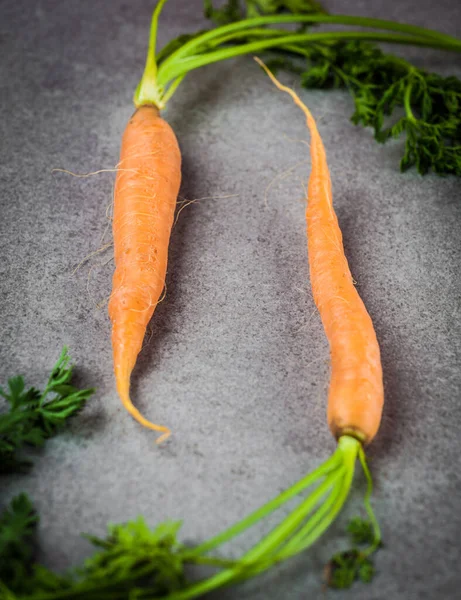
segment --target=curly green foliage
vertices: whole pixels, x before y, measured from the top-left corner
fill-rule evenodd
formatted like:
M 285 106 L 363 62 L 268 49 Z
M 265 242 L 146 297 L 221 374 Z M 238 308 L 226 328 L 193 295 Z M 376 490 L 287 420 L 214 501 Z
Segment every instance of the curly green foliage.
M 218 9 L 214 8 L 213 0 L 204 0 L 205 16 L 210 19 L 217 25 L 223 25 L 241 20 L 247 18 L 257 17 L 263 15 L 272 15 L 284 12 L 295 14 L 327 14 L 321 3 L 314 0 L 229 0 L 224 6 Z
M 181 524 L 174 522 L 163 523 L 153 530 L 149 529 L 142 518 L 120 525 L 109 526 L 107 537 L 103 539 L 90 536 L 86 536 L 98 550 L 82 567 L 60 576 L 38 564 L 33 564 L 33 554 L 31 541 L 38 518 L 27 495 L 23 494 L 13 500 L 0 517 L 0 600 L 32 600 L 45 597 L 56 600 L 71 597 L 75 599 L 98 600 L 105 598 L 130 600 L 145 591 L 148 598 L 160 598 L 186 586 L 182 553 L 184 548 L 177 543 L 177 533 Z
M 0 395 L 6 400 L 8 411 L 0 414 L 0 473 L 20 471 L 30 466 L 30 462 L 21 458 L 19 454 L 22 449 L 27 446 L 41 447 L 47 439 L 54 435 L 66 424 L 69 419 L 80 411 L 94 390 L 90 389 L 80 390 L 71 384 L 72 368 L 69 364 L 70 358 L 65 347 L 54 368 L 42 393 L 33 387 L 26 391 L 23 376 L 12 377 L 8 382 L 8 391 L 0 390 Z
M 13 499 L 9 507 L 4 510 L 0 517 L 0 582 L 8 585 L 15 589 L 22 587 L 24 582 L 30 575 L 33 556 L 33 549 L 30 542 L 38 522 L 38 518 L 29 499 L 24 493 Z
M 86 536 L 95 546 L 102 549 L 86 561 L 83 569 L 78 571 L 78 576 L 89 585 L 104 584 L 110 583 L 114 590 L 121 593 L 123 589 L 132 593 L 137 585 L 147 589 L 157 596 L 162 596 L 185 587 L 184 564 L 181 555 L 183 548 L 177 541 L 177 535 L 181 526 L 181 522 L 164 522 L 152 530 L 148 528 L 143 518 L 139 517 L 136 521 L 129 522 L 124 525 L 109 525 L 109 536 L 104 539 L 91 536 Z
M 383 143 L 392 138 L 404 138 L 404 149 L 400 164 L 401 171 L 405 171 L 414 166 L 421 175 L 432 171 L 439 175 L 452 175 L 461 176 L 461 81 L 454 76 L 444 77 L 418 68 L 407 61 L 394 55 L 385 53 L 375 44 L 359 40 L 326 40 L 300 43 L 276 47 L 270 50 L 265 60 L 271 69 L 287 70 L 300 76 L 303 87 L 320 89 L 345 88 L 351 93 L 355 108 L 351 118 L 355 124 L 373 128 L 376 141 Z M 326 14 L 322 6 L 309 0 L 231 0 L 220 10 L 213 9 L 211 0 L 206 0 L 206 16 L 217 23 L 226 23 L 243 19 L 250 16 L 272 15 L 280 12 Z M 240 36 L 236 44 L 252 41 L 250 30 L 246 39 Z
M 381 543 L 377 544 L 372 523 L 359 517 L 355 517 L 348 523 L 347 532 L 351 540 L 353 547 L 345 551 L 335 554 L 332 558 L 328 566 L 328 584 L 330 588 L 343 589 L 351 587 L 354 582 L 358 580 L 368 584 L 373 578 L 375 574 L 375 569 L 370 556 Z M 358 547 L 363 545 L 368 546 L 364 551 Z
M 359 580 L 365 583 L 369 583 L 372 579 L 375 573 L 374 567 L 370 559 L 364 555 L 357 549 L 353 549 L 336 555 L 332 558 L 330 565 L 330 574 L 328 583 L 330 587 L 338 589 L 350 588 L 355 581 Z
M 351 94 L 355 105 L 355 110 L 351 118 L 354 123 L 373 128 L 376 140 L 381 143 L 393 138 L 405 137 L 405 149 L 400 165 L 402 172 L 415 165 L 419 173 L 424 174 L 431 170 L 440 175 L 461 175 L 461 81 L 454 77 L 444 77 L 418 69 L 403 59 L 384 53 L 377 47 L 367 42 L 352 41 L 327 44 L 317 44 L 309 49 L 308 68 L 301 75 L 303 86 L 307 88 L 347 88 Z M 393 117 L 395 122 L 389 124 Z

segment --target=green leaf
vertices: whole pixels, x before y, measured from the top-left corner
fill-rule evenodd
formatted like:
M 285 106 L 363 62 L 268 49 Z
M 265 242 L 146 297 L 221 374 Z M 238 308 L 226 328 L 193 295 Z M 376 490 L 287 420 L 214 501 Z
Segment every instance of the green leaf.
M 159 595 L 179 589 L 184 586 L 185 579 L 183 563 L 180 552 L 182 548 L 177 541 L 177 534 L 182 523 L 174 522 L 163 523 L 151 531 L 140 516 L 136 521 L 132 521 L 124 525 L 110 525 L 108 538 L 102 539 L 90 536 L 85 536 L 96 546 L 103 549 L 85 562 L 84 567 L 78 571 L 78 577 L 93 583 L 108 581 L 112 581 L 120 586 L 133 580 L 143 580 L 145 585 L 152 586 Z
M 240 4 L 240 0 L 229 0 L 225 6 L 219 9 L 214 8 L 212 0 L 204 0 L 204 11 L 205 17 L 209 19 L 214 23 L 218 25 L 225 25 L 229 23 L 237 21 L 243 18 L 243 13 Z
M 304 14 L 327 14 L 321 3 L 315 0 L 229 0 L 225 5 L 220 8 L 215 8 L 212 0 L 204 0 L 204 13 L 207 18 L 217 25 L 224 25 L 247 18 L 254 18 L 259 16 L 272 15 L 281 13 Z
M 31 542 L 38 519 L 29 498 L 23 494 L 14 499 L 0 517 L 0 581 L 9 593 L 24 594 L 56 593 L 55 598 L 67 597 L 71 590 L 73 598 L 98 599 L 103 591 L 104 598 L 111 597 L 131 599 L 136 597 L 137 590 L 147 590 L 151 597 L 161 597 L 185 587 L 187 583 L 184 572 L 184 547 L 178 543 L 177 536 L 181 522 L 164 522 L 151 531 L 142 518 L 123 524 L 109 526 L 107 538 L 87 537 L 98 550 L 79 568 L 58 576 L 41 565 L 33 564 L 33 546 Z M 0 589 L 0 598 L 7 597 L 4 591 Z
M 9 405 L 9 411 L 0 414 L 0 472 L 24 471 L 30 464 L 17 454 L 26 446 L 41 447 L 47 438 L 55 434 L 66 424 L 69 419 L 81 410 L 92 393 L 92 389 L 79 390 L 71 384 L 72 368 L 69 364 L 70 358 L 65 347 L 53 369 L 43 392 L 31 388 L 25 391 L 25 385 L 22 376 L 11 378 L 8 383 L 9 393 L 2 392 Z
M 329 567 L 329 572 L 328 585 L 333 588 L 340 589 L 345 589 L 350 588 L 355 581 L 359 580 L 365 583 L 370 583 L 375 573 L 374 567 L 370 558 L 361 553 L 356 549 L 352 549 L 335 555 L 330 562 Z
M 347 552 L 340 553 L 334 556 L 330 564 L 330 577 L 328 583 L 330 587 L 338 589 L 346 589 L 351 587 L 357 577 L 357 569 L 358 553 L 355 549 Z
M 32 504 L 25 493 L 14 498 L 0 516 L 0 581 L 13 591 L 23 588 L 24 581 L 29 577 L 32 565 L 33 554 L 30 539 L 34 533 L 38 519 Z
M 370 583 L 373 578 L 375 574 L 375 569 L 372 563 L 369 559 L 364 559 L 361 563 L 358 570 L 358 577 L 362 582 L 366 583 Z
M 347 527 L 347 531 L 351 539 L 354 544 L 369 544 L 371 545 L 374 541 L 374 533 L 372 523 L 363 519 L 360 517 L 353 517 L 350 521 Z
M 8 385 L 10 393 L 8 394 L 4 393 L 3 390 L 0 390 L 0 393 L 14 408 L 18 400 L 24 389 L 24 380 L 22 376 L 16 376 L 8 380 Z

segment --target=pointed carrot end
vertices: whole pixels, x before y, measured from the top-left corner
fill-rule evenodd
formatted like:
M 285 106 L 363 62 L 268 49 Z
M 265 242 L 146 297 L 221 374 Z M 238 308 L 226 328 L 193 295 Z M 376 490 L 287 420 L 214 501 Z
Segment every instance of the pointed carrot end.
M 316 131 L 316 125 L 312 115 L 309 109 L 302 101 L 294 90 L 287 86 L 282 84 L 275 76 L 265 64 L 262 60 L 255 56 L 254 59 L 259 65 L 266 73 L 273 83 L 279 90 L 284 92 L 290 95 L 295 104 L 303 111 L 306 117 L 308 126 L 312 131 Z
M 123 406 L 134 419 L 143 426 L 154 431 L 161 432 L 161 436 L 156 440 L 156 444 L 161 444 L 171 435 L 171 431 L 168 427 L 154 423 L 145 418 L 133 404 L 131 400 L 129 392 L 131 371 L 120 369 L 115 370 L 117 390 Z

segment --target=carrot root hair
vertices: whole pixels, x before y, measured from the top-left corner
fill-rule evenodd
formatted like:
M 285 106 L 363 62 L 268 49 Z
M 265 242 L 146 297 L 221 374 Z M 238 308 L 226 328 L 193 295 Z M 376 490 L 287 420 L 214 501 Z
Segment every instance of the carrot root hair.
M 130 381 L 132 369 L 128 365 L 127 363 L 121 362 L 117 366 L 115 370 L 117 389 L 122 405 L 127 411 L 138 423 L 151 430 L 162 433 L 156 440 L 156 444 L 162 444 L 171 434 L 171 430 L 167 427 L 150 421 L 142 415 L 140 411 L 134 406 L 130 396 Z
M 121 401 L 123 406 L 132 417 L 138 422 L 145 427 L 157 432 L 163 432 L 156 440 L 156 444 L 160 444 L 166 441 L 171 435 L 171 431 L 168 427 L 156 424 L 150 421 L 143 416 L 140 412 L 133 404 L 128 394 L 121 396 Z

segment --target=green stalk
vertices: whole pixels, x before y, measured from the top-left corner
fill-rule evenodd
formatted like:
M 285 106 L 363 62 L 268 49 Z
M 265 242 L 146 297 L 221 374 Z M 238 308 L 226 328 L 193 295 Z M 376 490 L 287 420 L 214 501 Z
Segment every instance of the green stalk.
M 332 456 L 311 473 L 240 522 L 193 550 L 181 548 L 178 558 L 185 563 L 204 564 L 223 569 L 214 575 L 167 596 L 165 600 L 191 600 L 218 588 L 256 576 L 271 567 L 274 563 L 282 561 L 302 551 L 313 544 L 332 523 L 345 503 L 351 487 L 357 454 L 360 458 L 368 483 L 366 498 L 367 511 L 372 512 L 369 500 L 372 489 L 371 479 L 365 460 L 365 456 L 359 441 L 349 436 L 342 436 L 338 442 L 338 446 Z M 319 479 L 323 479 L 315 489 L 275 527 L 239 559 L 229 560 L 203 556 L 210 550 L 228 541 L 274 511 L 313 484 L 317 483 Z M 84 597 L 90 600 L 94 598 L 119 598 L 123 592 L 118 593 L 116 580 L 101 585 L 90 583 L 79 585 L 70 590 L 40 594 L 30 597 L 29 600 L 70 600 Z M 137 591 L 136 597 L 140 600 L 154 600 L 153 592 L 146 589 Z M 367 552 L 373 552 L 380 538 L 379 527 L 373 516 L 376 542 Z M 152 565 L 146 565 L 145 575 L 152 573 Z M 132 576 L 137 579 L 141 574 L 141 570 Z
M 262 566 L 251 572 L 252 577 L 276 563 L 287 559 L 305 550 L 314 544 L 321 535 L 329 528 L 340 512 L 349 495 L 354 475 L 356 458 L 362 454 L 365 462 L 363 450 L 359 441 L 344 435 L 338 442 L 344 454 L 344 462 L 342 466 L 342 474 L 340 480 L 336 482 L 331 492 L 325 501 L 300 529 L 288 541 L 278 553 L 272 557 Z M 371 519 L 370 512 L 379 533 L 379 526 L 370 505 L 369 498 L 372 489 L 371 476 L 364 461 L 362 465 L 366 474 L 369 485 L 365 501 L 368 513 Z M 367 553 L 372 553 L 377 546 L 373 546 Z
M 337 504 L 337 501 L 344 487 L 343 483 L 345 476 L 344 474 L 333 487 L 332 491 L 314 514 L 309 519 L 288 541 L 275 555 L 269 556 L 265 562 L 259 561 L 256 568 L 249 573 L 252 577 L 261 573 L 275 564 L 293 556 L 310 546 L 316 541 L 329 526 L 332 521 L 331 515 Z
M 301 42 L 308 43 L 322 41 L 357 39 L 364 40 L 403 44 L 457 51 L 461 53 L 461 45 L 457 46 L 447 42 L 411 37 L 403 35 L 369 32 L 321 32 L 323 33 L 293 34 L 285 36 L 277 36 L 272 39 L 247 43 L 240 46 L 220 49 L 200 56 L 187 57 L 170 64 L 169 58 L 160 65 L 158 72 L 158 81 L 164 85 L 169 81 L 197 68 L 220 61 L 251 53 L 255 53 L 275 47 Z
M 177 88 L 184 78 L 186 74 L 183 74 L 175 79 L 168 87 L 166 91 L 162 96 L 161 105 L 164 107 L 168 101 L 172 96 L 176 90 Z
M 282 543 L 297 530 L 302 522 L 321 498 L 343 473 L 342 468 L 335 471 L 326 477 L 323 483 L 312 493 L 295 509 L 271 532 L 242 557 L 241 562 L 242 564 L 254 562 L 273 552 Z
M 404 106 L 407 118 L 412 122 L 416 122 L 416 119 L 413 112 L 411 108 L 411 102 L 412 84 L 411 82 L 407 84 L 404 95 Z
M 282 543 L 282 549 L 275 554 L 269 553 L 261 559 L 254 561 L 256 566 L 252 568 L 251 562 L 242 572 L 242 576 L 234 581 L 237 582 L 259 574 L 271 567 L 274 564 L 283 560 L 287 557 L 297 553 L 297 551 L 287 554 L 287 548 L 298 548 L 300 539 L 304 540 L 306 536 L 306 532 L 317 531 L 319 522 L 321 525 L 328 516 L 333 505 L 342 487 L 342 482 L 345 475 L 343 470 L 337 474 L 339 480 L 334 483 L 331 491 L 326 499 L 308 520 L 286 543 Z M 331 485 L 331 481 L 320 490 L 320 486 L 315 491 L 307 500 L 311 500 L 316 493 L 315 501 L 310 506 L 314 506 L 315 504 Z M 327 524 L 316 536 L 312 543 L 315 541 L 328 526 Z
M 409 34 L 413 36 L 431 39 L 449 44 L 461 49 L 461 40 L 440 32 L 420 27 L 387 20 L 369 18 L 344 15 L 283 15 L 279 16 L 269 16 L 247 19 L 216 28 L 186 43 L 169 57 L 164 64 L 176 62 L 179 58 L 189 55 L 204 43 L 222 35 L 238 31 L 272 24 L 311 23 L 348 25 L 373 28 Z
M 265 38 L 274 38 L 277 36 L 286 36 L 289 31 L 282 29 L 255 28 L 248 31 L 244 30 L 226 34 L 218 37 L 207 43 L 205 49 L 205 53 L 211 48 L 242 38 L 254 37 Z
M 346 39 L 357 39 L 413 45 L 461 52 L 461 41 L 451 36 L 428 29 L 386 20 L 340 15 L 284 15 L 269 16 L 246 19 L 208 31 L 191 40 L 174 52 L 158 66 L 156 59 L 156 46 L 159 16 L 166 0 L 159 0 L 156 6 L 152 17 L 146 63 L 143 75 L 134 95 L 135 107 L 148 104 L 162 109 L 174 93 L 185 75 L 192 70 L 216 62 L 245 54 L 259 52 L 277 46 L 302 55 L 307 54 L 298 43 Z M 315 23 L 349 25 L 381 29 L 401 33 L 393 34 L 374 32 L 327 32 L 308 34 L 291 34 L 279 29 L 264 29 L 268 24 Z M 211 52 L 203 50 L 237 40 L 243 36 L 248 37 L 255 36 L 269 39 L 259 40 L 235 47 L 221 48 Z
M 361 464 L 361 466 L 367 481 L 367 489 L 364 500 L 365 509 L 372 525 L 374 533 L 374 540 L 372 544 L 368 549 L 364 551 L 364 555 L 369 555 L 377 549 L 381 543 L 381 530 L 371 505 L 371 497 L 373 490 L 373 481 L 367 463 L 363 447 L 360 447 L 358 456 Z
M 161 90 L 157 84 L 157 74 L 156 49 L 157 36 L 159 16 L 163 7 L 167 0 L 159 0 L 154 10 L 151 22 L 148 50 L 144 72 L 141 80 L 136 89 L 134 96 L 134 103 L 136 107 L 144 105 L 153 105 L 162 108 L 163 104 L 161 96 Z
M 327 523 L 324 529 L 322 527 L 321 534 L 327 528 L 332 521 L 331 516 L 331 512 L 344 486 L 343 485 L 345 474 L 336 484 L 326 500 L 309 520 L 284 546 L 281 551 L 277 554 L 276 559 L 278 561 L 297 553 L 301 543 L 305 543 L 309 536 L 318 530 L 325 522 Z M 316 534 L 315 539 L 319 536 Z
M 305 489 L 313 484 L 321 477 L 327 475 L 341 466 L 342 457 L 338 448 L 331 457 L 316 469 L 298 482 L 255 511 L 239 522 L 207 541 L 193 549 L 190 556 L 207 552 L 227 542 L 273 512 L 282 505 L 292 498 L 298 495 Z
M 220 587 L 252 577 L 267 569 L 274 563 L 300 552 L 313 544 L 335 519 L 347 498 L 351 487 L 357 456 L 360 452 L 361 445 L 359 441 L 349 436 L 342 436 L 338 443 L 338 447 L 333 456 L 315 471 L 263 507 L 262 511 L 267 513 L 267 507 L 276 508 L 275 504 L 281 505 L 280 497 L 285 495 L 285 502 L 290 498 L 294 489 L 301 491 L 319 477 L 319 472 L 327 467 L 324 481 L 267 535 L 251 549 L 241 557 L 236 566 L 221 572 L 186 589 L 167 596 L 165 600 L 190 600 Z M 244 530 L 250 525 L 256 515 L 261 519 L 260 510 L 219 536 L 199 547 L 204 552 L 228 540 L 230 531 L 232 537 L 239 532 L 241 524 L 245 522 Z M 299 530 L 300 525 L 330 488 L 334 489 L 325 502 L 308 520 Z M 277 549 L 291 539 L 297 543 L 287 543 L 278 554 Z M 323 508 L 326 503 L 327 509 Z
M 307 531 L 304 538 L 299 540 L 299 543 L 296 547 L 295 545 L 285 553 L 282 551 L 279 559 L 284 560 L 299 553 L 310 547 L 328 528 L 336 518 L 344 505 L 349 495 L 354 473 L 354 465 L 349 465 L 349 470 L 346 466 L 346 472 L 338 494 L 333 504 L 330 512 L 322 522 L 321 522 L 307 534 Z
M 188 589 L 177 592 L 167 596 L 164 600 L 188 600 L 199 596 L 233 582 L 253 576 L 252 563 L 264 558 L 269 554 L 288 536 L 296 529 L 320 498 L 334 483 L 337 478 L 341 476 L 341 469 L 334 471 L 327 476 L 324 482 L 275 528 L 239 560 L 236 567 L 221 572 L 214 576 L 193 585 Z M 256 572 L 262 571 L 256 565 Z

